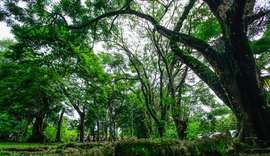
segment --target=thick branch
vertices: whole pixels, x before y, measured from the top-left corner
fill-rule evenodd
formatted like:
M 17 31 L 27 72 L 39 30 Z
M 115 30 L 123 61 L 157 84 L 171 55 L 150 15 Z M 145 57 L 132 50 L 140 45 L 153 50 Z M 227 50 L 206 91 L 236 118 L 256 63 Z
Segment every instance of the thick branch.
M 184 41 L 180 42 L 195 49 L 203 54 L 203 55 L 206 59 L 212 66 L 212 67 L 216 67 L 217 65 L 216 61 L 217 59 L 217 53 L 210 45 L 203 41 L 192 37 L 189 35 L 182 34 L 181 37 Z M 187 6 L 186 6 L 182 15 L 178 20 L 176 25 L 174 29 L 174 32 L 179 32 L 182 27 L 184 21 L 194 5 L 196 0 L 190 0 Z M 176 39 L 172 39 L 172 40 L 177 41 Z
M 217 13 L 218 6 L 222 3 L 222 0 L 203 0 L 206 4 L 207 2 L 207 4 L 212 12 L 215 14 Z
M 203 53 L 205 57 L 209 58 L 213 58 L 211 59 L 216 60 L 215 54 L 216 52 L 210 45 L 205 42 L 201 40 L 196 38 L 189 35 L 183 34 L 173 31 L 170 30 L 158 24 L 158 22 L 151 16 L 137 11 L 130 9 L 126 9 L 128 10 L 120 10 L 107 13 L 104 14 L 87 22 L 86 23 L 79 26 L 67 26 L 68 28 L 73 29 L 81 29 L 86 27 L 104 18 L 122 14 L 127 14 L 134 15 L 141 18 L 146 20 L 150 22 L 156 29 L 160 34 L 168 38 L 177 42 L 180 42 L 197 50 L 198 51 Z
M 204 64 L 192 56 L 188 55 L 190 54 L 185 54 L 178 46 L 176 42 L 171 42 L 171 46 L 172 50 L 181 62 L 185 63 L 188 67 L 192 69 L 196 75 L 208 85 L 222 101 L 232 108 L 229 101 L 227 97 L 227 95 L 222 86 L 219 79 L 213 71 L 211 70 Z
M 156 28 L 159 33 L 164 36 L 171 40 L 178 42 L 180 42 L 186 46 L 188 46 L 195 49 L 203 54 L 203 55 L 209 62 L 213 67 L 217 66 L 215 60 L 217 60 L 217 53 L 210 45 L 205 42 L 201 40 L 196 38 L 189 35 L 179 33 L 165 28 L 165 27 L 158 25 L 157 24 Z
M 156 20 L 151 16 L 134 10 L 130 9 L 126 9 L 124 10 L 119 10 L 106 13 L 99 16 L 81 25 L 67 25 L 67 28 L 74 29 L 81 29 L 87 27 L 92 24 L 101 20 L 102 19 L 109 17 L 118 15 L 125 14 L 135 15 L 146 20 L 150 22 L 154 25 L 158 24 Z

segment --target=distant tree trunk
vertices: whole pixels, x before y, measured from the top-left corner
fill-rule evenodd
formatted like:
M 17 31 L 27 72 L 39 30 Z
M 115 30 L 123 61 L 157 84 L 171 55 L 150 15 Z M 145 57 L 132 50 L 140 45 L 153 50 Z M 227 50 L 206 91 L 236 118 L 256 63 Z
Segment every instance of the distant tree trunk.
M 165 130 L 165 126 L 167 119 L 167 108 L 168 108 L 166 104 L 163 103 L 163 77 L 164 79 L 163 75 L 164 71 L 161 66 L 161 57 L 159 54 L 158 61 L 158 66 L 160 74 L 160 79 L 159 96 L 159 103 L 161 111 L 160 118 L 160 119 L 157 124 L 160 137 L 162 138 L 164 135 L 166 128 Z
M 63 120 L 63 116 L 65 112 L 65 108 L 64 107 L 60 115 L 59 122 L 58 120 L 57 132 L 55 141 L 57 142 L 61 142 L 61 131 Z
M 96 138 L 95 137 L 95 122 L 93 122 L 92 134 L 93 138 L 93 142 L 95 142 Z
M 45 135 L 43 133 L 44 120 L 45 114 L 43 110 L 41 110 L 36 117 L 35 120 L 32 131 L 32 134 L 28 141 L 30 142 L 43 143 L 45 142 Z
M 147 124 L 145 125 L 148 130 L 149 135 L 148 133 L 148 135 L 149 137 L 151 133 L 152 135 L 153 129 L 152 118 L 150 114 L 149 113 L 149 112 L 144 111 L 144 116 L 143 120 L 145 120 L 144 124 Z
M 97 142 L 101 141 L 100 140 L 100 124 L 98 120 L 97 121 Z
M 163 103 L 163 77 L 164 79 L 163 74 L 163 69 L 161 68 L 160 61 L 160 57 L 159 55 L 158 64 L 160 72 L 160 91 L 159 96 L 160 100 L 159 100 L 160 102 L 161 114 L 159 122 L 157 123 L 159 134 L 161 138 L 163 137 L 166 129 L 165 130 L 165 126 L 167 119 L 167 110 L 168 106 L 167 105 Z
M 116 127 L 115 116 L 113 119 L 113 140 L 116 141 L 117 137 L 117 132 Z
M 177 134 L 179 139 L 185 139 L 186 137 L 187 122 L 187 121 L 179 119 L 181 117 L 176 118 L 178 117 L 174 117 L 174 121 L 176 128 Z
M 85 130 L 85 121 L 84 123 L 85 119 L 85 112 L 83 111 L 80 115 L 80 124 L 79 128 L 80 136 L 80 142 L 84 142 Z
M 139 134 L 138 138 L 149 138 L 150 136 L 148 126 L 147 127 L 146 122 L 142 121 L 141 121 L 139 125 L 140 132 L 140 136 Z
M 137 131 L 136 136 L 139 138 L 149 138 L 150 136 L 149 124 L 147 115 L 146 111 L 140 110 L 139 110 L 137 114 L 139 114 L 134 117 L 134 121 L 137 121 L 133 124 L 137 126 L 134 126 L 134 129 L 138 129 L 135 131 Z
M 188 117 L 186 112 L 185 111 L 181 109 L 182 101 L 182 89 L 184 85 L 188 70 L 188 68 L 186 67 L 183 73 L 178 88 L 179 86 L 177 97 L 174 101 L 172 109 L 173 119 L 176 127 L 177 133 L 179 139 L 185 139 L 186 137 L 186 133 Z M 175 98 L 174 95 L 173 97 Z M 173 94 L 175 94 L 174 92 Z
M 110 124 L 109 137 L 109 141 L 112 142 L 113 140 L 113 127 L 111 122 Z
M 108 136 L 108 129 L 107 124 L 104 124 L 103 128 L 104 126 L 104 133 L 106 140 Z
M 111 115 L 111 110 L 110 108 L 109 122 L 109 141 L 112 142 L 113 140 L 113 133 L 112 130 L 113 132 L 112 128 L 113 129 Z

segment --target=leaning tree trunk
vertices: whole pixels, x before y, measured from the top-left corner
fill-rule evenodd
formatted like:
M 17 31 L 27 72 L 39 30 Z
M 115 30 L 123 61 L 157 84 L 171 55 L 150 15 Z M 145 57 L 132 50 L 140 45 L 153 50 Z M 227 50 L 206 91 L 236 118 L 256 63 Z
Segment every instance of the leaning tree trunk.
M 234 67 L 230 67 L 229 75 L 224 74 L 223 82 L 226 80 L 234 78 L 235 83 L 232 89 L 227 87 L 227 92 L 233 97 L 232 101 L 238 105 L 239 109 L 241 114 L 238 120 L 240 124 L 241 128 L 240 139 L 244 141 L 248 139 L 256 137 L 258 140 L 270 142 L 270 108 L 267 104 L 265 99 L 263 95 L 261 84 L 254 57 L 248 42 L 247 36 L 245 32 L 245 23 L 241 15 L 241 10 L 236 10 L 231 12 L 226 19 L 227 23 L 224 20 L 223 27 L 223 34 L 226 34 L 224 38 L 225 46 L 225 52 L 230 55 L 234 65 Z
M 45 141 L 45 134 L 44 136 L 43 131 L 44 119 L 45 115 L 44 111 L 40 111 L 38 115 L 36 116 L 32 131 L 32 134 L 28 141 L 31 142 L 44 143 Z
M 201 50 L 212 65 L 212 66 L 220 80 L 229 99 L 229 103 L 226 103 L 233 111 L 235 113 L 239 123 L 240 129 L 239 137 L 241 141 L 250 142 L 251 139 L 254 139 L 266 142 L 270 145 L 270 108 L 267 104 L 263 94 L 263 92 L 259 78 L 259 73 L 256 66 L 254 55 L 249 44 L 247 34 L 247 28 L 250 21 L 247 11 L 252 11 L 255 4 L 255 0 L 241 0 L 231 1 L 223 0 L 219 1 L 209 0 L 204 0 L 208 5 L 211 11 L 217 19 L 221 27 L 224 51 L 220 51 L 218 55 Z
M 55 141 L 57 142 L 61 142 L 61 131 L 63 120 L 63 114 L 64 116 L 65 109 L 63 109 L 60 115 L 59 122 L 58 120 L 57 132 Z

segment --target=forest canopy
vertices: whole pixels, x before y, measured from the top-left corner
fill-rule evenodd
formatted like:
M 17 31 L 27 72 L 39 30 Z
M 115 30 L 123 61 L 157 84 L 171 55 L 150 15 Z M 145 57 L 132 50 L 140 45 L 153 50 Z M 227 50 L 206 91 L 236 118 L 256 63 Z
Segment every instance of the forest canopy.
M 0 139 L 13 139 L 18 141 L 43 142 L 62 141 L 66 142 L 75 141 L 81 142 L 90 141 L 113 141 L 130 138 L 176 138 L 182 140 L 198 140 L 203 136 L 210 137 L 219 134 L 231 135 L 241 142 L 262 145 L 270 145 L 270 31 L 269 27 L 270 7 L 269 1 L 249 0 L 167 0 L 116 0 L 112 1 L 98 0 L 57 0 L 17 1 L 4 0 L 0 4 L 0 21 L 6 22 L 12 29 L 15 39 L 2 39 L 0 43 Z

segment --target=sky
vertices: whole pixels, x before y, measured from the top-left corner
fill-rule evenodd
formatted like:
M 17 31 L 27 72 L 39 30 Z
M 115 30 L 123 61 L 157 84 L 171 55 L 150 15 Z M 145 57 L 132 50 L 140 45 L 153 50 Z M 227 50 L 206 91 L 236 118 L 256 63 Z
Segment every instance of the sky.
M 11 33 L 11 28 L 7 26 L 7 24 L 3 22 L 0 22 L 0 40 L 4 39 L 5 38 L 9 38 L 14 39 L 14 35 L 12 34 Z

